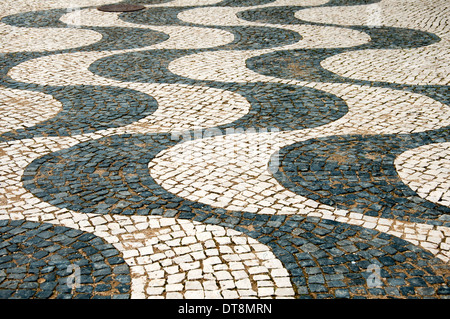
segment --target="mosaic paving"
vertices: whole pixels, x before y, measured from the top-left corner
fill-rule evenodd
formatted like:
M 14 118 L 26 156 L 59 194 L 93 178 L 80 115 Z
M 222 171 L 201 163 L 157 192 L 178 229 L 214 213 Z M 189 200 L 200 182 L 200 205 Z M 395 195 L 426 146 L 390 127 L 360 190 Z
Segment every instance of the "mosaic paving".
M 8 0 L 0 4 L 0 260 L 0 298 L 123 298 L 229 298 L 446 298 L 450 296 L 450 10 L 448 0 L 272 0 L 24 0 L 19 3 Z M 112 4 L 140 4 L 145 8 L 131 12 L 103 12 L 97 7 Z

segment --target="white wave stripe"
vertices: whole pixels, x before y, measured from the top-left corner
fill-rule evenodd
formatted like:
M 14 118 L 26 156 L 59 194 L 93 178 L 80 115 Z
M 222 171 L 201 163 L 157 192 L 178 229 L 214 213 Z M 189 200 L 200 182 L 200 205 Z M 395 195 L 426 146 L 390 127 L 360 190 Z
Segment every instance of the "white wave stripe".
M 342 27 L 328 26 L 304 25 L 276 25 L 275 27 L 283 28 L 297 32 L 302 36 L 301 40 L 293 44 L 272 48 L 275 50 L 315 49 L 320 48 L 338 48 L 355 47 L 367 43 L 371 40 L 370 36 L 363 32 Z
M 213 127 L 235 121 L 247 114 L 251 107 L 250 103 L 241 95 L 226 90 L 197 86 L 178 84 L 148 84 L 126 83 L 119 86 L 139 91 L 147 94 L 155 98 L 158 103 L 158 109 L 151 115 L 128 125 L 112 130 L 119 133 L 148 133 L 180 131 L 194 129 L 201 127 Z
M 53 117 L 62 110 L 62 104 L 52 96 L 44 93 L 0 87 L 0 134 L 13 130 L 20 129 L 32 126 L 38 123 Z
M 432 202 L 449 207 L 450 207 L 450 143 L 438 143 L 426 145 L 407 151 L 396 157 L 395 164 L 397 172 L 402 181 L 417 193 L 421 197 Z
M 294 16 L 299 19 L 304 21 L 311 22 L 331 24 L 346 26 L 359 25 L 379 26 L 384 25 L 385 19 L 384 15 L 377 21 L 374 19 L 371 20 L 371 16 L 373 16 L 384 9 L 384 5 L 385 1 L 375 3 L 366 5 L 344 6 L 325 6 L 321 7 L 300 9 L 299 11 L 295 12 Z M 392 6 L 394 1 L 388 1 L 387 3 Z
M 10 26 L 0 22 L 0 32 L 2 39 L 0 43 L 0 53 L 25 52 L 50 51 L 67 49 L 86 46 L 99 41 L 102 39 L 102 35 L 96 31 L 71 28 L 27 28 Z
M 438 129 L 450 125 L 450 119 L 448 115 L 450 112 L 450 106 L 435 100 L 425 95 L 387 88 L 383 88 L 336 83 L 306 83 L 303 85 L 333 94 L 341 98 L 347 103 L 349 110 L 343 117 L 331 123 L 318 128 L 332 132 L 336 135 L 353 134 L 371 135 L 380 134 L 392 134 L 415 133 Z
M 160 49 L 176 49 L 180 50 L 185 49 L 196 49 L 213 48 L 231 43 L 234 39 L 234 35 L 230 32 L 222 30 L 211 28 L 177 26 L 176 26 L 156 26 L 151 29 L 169 34 L 170 38 L 163 42 L 151 46 L 151 49 L 155 50 Z
M 134 222 L 138 230 L 116 235 L 126 261 L 131 266 L 132 280 L 132 287 L 131 298 L 153 298 L 157 297 L 172 298 L 232 298 L 265 297 L 273 296 L 287 298 L 294 298 L 294 291 L 287 271 L 268 247 L 249 237 L 237 231 L 214 225 L 205 225 L 199 222 L 169 218 L 147 217 L 119 219 L 119 222 L 135 218 L 140 223 Z
M 168 70 L 175 74 L 197 80 L 201 80 L 240 83 L 257 82 L 269 82 L 290 83 L 291 81 L 263 75 L 253 71 L 246 67 L 245 61 L 249 58 L 263 54 L 273 52 L 271 50 L 239 51 L 226 50 L 222 51 L 204 52 L 195 54 L 191 54 L 177 59 L 169 63 Z
M 123 50 L 114 52 L 106 51 L 97 51 L 81 52 L 57 54 L 45 56 L 39 58 L 28 60 L 17 65 L 10 69 L 7 75 L 13 79 L 20 82 L 46 85 L 63 86 L 88 84 L 93 85 L 106 85 L 110 84 L 114 81 L 96 75 L 89 71 L 88 67 L 93 63 L 99 59 L 120 53 L 125 53 L 129 50 Z

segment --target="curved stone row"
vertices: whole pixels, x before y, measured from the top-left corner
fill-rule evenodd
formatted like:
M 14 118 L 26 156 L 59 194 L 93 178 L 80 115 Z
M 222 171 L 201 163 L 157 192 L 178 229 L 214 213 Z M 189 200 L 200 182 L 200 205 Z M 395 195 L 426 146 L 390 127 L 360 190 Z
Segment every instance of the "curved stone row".
M 267 236 L 259 240 L 270 246 L 276 253 L 280 250 L 278 257 L 293 274 L 292 280 L 296 285 L 300 296 L 304 293 L 317 298 L 356 298 L 361 296 L 376 298 L 397 298 L 411 296 L 433 296 L 439 298 L 440 294 L 447 295 L 447 290 L 442 285 L 446 280 L 446 265 L 435 259 L 431 253 L 413 246 L 408 242 L 386 234 L 360 227 L 312 217 L 306 217 L 295 216 L 286 220 L 285 224 L 271 234 L 273 239 Z M 293 243 L 290 248 L 286 243 Z M 294 255 L 286 253 L 286 249 Z M 372 274 L 371 269 L 377 269 Z M 445 275 L 440 275 L 443 269 Z M 283 234 L 286 230 L 290 234 Z M 416 268 L 419 263 L 421 267 Z

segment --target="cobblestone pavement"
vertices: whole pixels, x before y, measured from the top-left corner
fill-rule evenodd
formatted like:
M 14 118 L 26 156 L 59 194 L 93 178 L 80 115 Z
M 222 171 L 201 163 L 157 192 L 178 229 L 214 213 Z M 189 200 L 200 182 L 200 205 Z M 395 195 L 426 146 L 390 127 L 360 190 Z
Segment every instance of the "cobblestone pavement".
M 448 0 L 126 0 L 126 4 L 142 4 L 146 8 L 132 12 L 103 12 L 97 7 L 121 0 L 4 0 L 0 5 L 0 298 L 428 298 L 447 298 L 450 294 L 450 6 Z

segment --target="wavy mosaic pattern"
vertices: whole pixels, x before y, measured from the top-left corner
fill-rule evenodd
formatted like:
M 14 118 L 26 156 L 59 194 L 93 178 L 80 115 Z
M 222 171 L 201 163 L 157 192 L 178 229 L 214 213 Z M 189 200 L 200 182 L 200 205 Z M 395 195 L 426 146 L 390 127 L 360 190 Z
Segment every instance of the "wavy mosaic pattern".
M 449 296 L 450 226 L 448 145 L 450 141 L 450 106 L 448 56 L 449 41 L 448 6 L 445 1 L 393 0 L 123 0 L 146 5 L 144 10 L 125 13 L 104 13 L 95 7 L 118 2 L 111 0 L 24 1 L 18 5 L 8 1 L 0 6 L 0 32 L 6 35 L 0 46 L 0 298 L 432 298 L 445 298 Z M 80 287 L 67 284 L 76 277 L 68 269 L 73 263 L 81 268 Z

